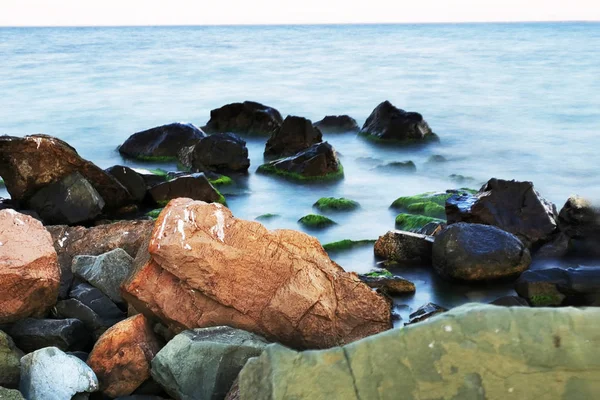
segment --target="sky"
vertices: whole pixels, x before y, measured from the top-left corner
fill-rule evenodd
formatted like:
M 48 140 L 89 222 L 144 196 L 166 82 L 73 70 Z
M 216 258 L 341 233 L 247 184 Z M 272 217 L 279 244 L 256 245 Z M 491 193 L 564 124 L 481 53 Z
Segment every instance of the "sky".
M 0 0 L 0 26 L 111 26 L 134 25 L 196 25 L 285 24 L 359 23 L 473 22 L 560 21 L 600 21 L 600 0 L 395 0 L 93 0 Z

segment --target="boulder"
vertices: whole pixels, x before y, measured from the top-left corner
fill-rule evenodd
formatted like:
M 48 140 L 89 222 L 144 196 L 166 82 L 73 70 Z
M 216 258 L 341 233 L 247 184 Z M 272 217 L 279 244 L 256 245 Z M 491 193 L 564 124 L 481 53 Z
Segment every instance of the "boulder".
M 184 147 L 194 145 L 207 135 L 202 130 L 190 123 L 172 123 L 132 134 L 119 148 L 119 151 L 122 155 L 144 160 L 150 160 L 163 161 L 171 159 L 175 160 L 180 149 Z
M 393 330 L 340 347 L 319 351 L 296 352 L 277 344 L 268 346 L 260 357 L 249 360 L 239 375 L 240 399 L 343 399 L 347 400 L 380 399 L 593 399 L 600 393 L 600 365 L 598 361 L 598 325 L 600 321 L 600 309 L 533 309 L 526 307 L 501 307 L 468 304 L 419 324 Z
M 94 340 L 97 340 L 103 332 L 111 326 L 91 308 L 78 300 L 74 299 L 68 299 L 66 300 L 59 301 L 53 309 L 53 316 L 60 319 L 78 319 L 84 324 L 88 331 L 93 333 Z
M 303 117 L 291 116 L 287 116 L 280 128 L 274 132 L 267 141 L 264 153 L 264 157 L 279 157 L 290 156 L 295 154 L 310 147 L 314 144 L 322 142 L 322 134 L 319 128 L 313 126 L 311 121 Z
M 29 400 L 42 400 L 46 399 L 69 400 L 80 393 L 91 393 L 98 390 L 98 381 L 93 371 L 82 361 L 74 356 L 68 355 L 56 347 L 47 347 L 26 355 L 21 360 L 21 379 L 19 388 L 24 397 Z
M 108 328 L 125 319 L 127 315 L 104 294 L 98 289 L 86 283 L 78 283 L 70 290 L 69 295 L 72 299 L 76 300 L 91 310 L 98 316 L 100 325 L 91 329 L 91 330 L 96 332 L 100 331 L 103 332 Z M 81 321 L 86 323 L 86 319 Z
M 558 218 L 559 230 L 569 237 L 578 239 L 592 237 L 600 238 L 600 208 L 593 206 L 591 202 L 579 196 L 571 196 L 560 211 Z
M 394 106 L 388 101 L 384 101 L 375 108 L 365 122 L 359 134 L 379 140 L 403 142 L 407 143 L 428 141 L 437 139 L 437 135 L 434 134 L 427 123 L 423 118 L 421 114 L 414 112 L 407 112 Z
M 22 351 L 16 347 L 12 339 L 4 332 L 0 330 L 0 386 L 13 388 L 18 386 L 20 374 L 20 360 L 23 355 Z M 2 399 L 1 394 L 0 399 Z
M 360 275 L 360 280 L 372 288 L 376 289 L 380 292 L 392 296 L 397 295 L 410 294 L 416 292 L 415 284 L 412 282 L 399 276 L 394 276 L 390 277 L 386 276 L 371 276 L 367 275 Z
M 85 350 L 91 339 L 90 333 L 82 322 L 76 319 L 38 319 L 28 318 L 19 321 L 11 326 L 8 332 L 20 349 L 27 353 L 46 347 L 56 347 L 64 351 L 78 351 Z
M 180 399 L 214 400 L 225 398 L 238 374 L 248 359 L 259 356 L 268 343 L 261 337 L 245 331 L 224 326 L 200 329 L 188 330 L 181 333 L 168 343 L 157 355 L 152 362 L 152 376 L 173 398 Z
M 373 168 L 376 172 L 388 173 L 392 174 L 401 173 L 413 173 L 417 171 L 416 166 L 414 162 L 409 160 L 410 161 L 405 161 L 401 162 L 397 161 L 379 165 Z
M 211 111 L 210 115 L 210 119 L 204 128 L 208 132 L 223 133 L 230 132 L 243 134 L 269 135 L 274 131 L 280 127 L 283 121 L 281 114 L 275 109 L 256 102 L 246 101 L 242 103 L 232 103 Z
M 100 215 L 104 207 L 105 202 L 93 186 L 78 172 L 68 175 L 56 182 L 48 184 L 35 193 L 28 202 L 30 207 L 36 211 L 46 224 L 75 224 L 90 221 Z
M 577 268 L 552 268 L 527 271 L 521 275 L 515 286 L 517 293 L 524 298 L 533 306 L 553 306 L 568 305 L 589 306 L 591 305 L 600 306 L 600 267 L 581 267 Z
M 347 115 L 338 115 L 336 116 L 333 115 L 329 116 L 325 116 L 322 120 L 318 121 L 313 124 L 316 128 L 318 128 L 323 132 L 329 133 L 348 132 L 356 132 L 360 129 L 355 119 Z
M 151 324 L 141 313 L 118 323 L 103 334 L 95 345 L 88 358 L 87 363 L 95 373 L 100 383 L 100 389 L 106 396 L 115 397 L 129 395 L 150 377 L 150 363 L 160 349 L 160 344 L 153 332 Z
M 146 182 L 141 174 L 140 174 L 131 168 L 125 166 L 117 165 L 106 169 L 106 172 L 115 178 L 120 184 L 126 188 L 136 202 L 139 203 L 144 200 L 147 192 Z
M 449 226 L 436 236 L 433 246 L 433 266 L 436 272 L 443 277 L 453 279 L 468 281 L 484 281 L 505 278 L 513 278 L 529 268 L 531 261 L 531 257 L 529 251 L 517 237 L 496 227 L 487 225 L 464 223 L 456 223 Z
M 0 399 L 5 400 L 24 400 L 23 396 L 22 395 L 18 390 L 14 389 L 8 389 L 0 386 Z
M 123 303 L 120 291 L 120 286 L 133 271 L 133 258 L 123 249 L 118 248 L 97 256 L 86 255 L 76 256 L 72 262 L 72 273 L 82 278 L 100 290 L 116 303 Z
M 428 236 L 435 236 L 441 232 L 442 230 L 446 228 L 447 224 L 442 222 L 437 222 L 433 221 L 425 224 L 425 225 L 418 229 L 416 233 Z
M 431 263 L 433 241 L 433 237 L 425 235 L 403 231 L 388 231 L 385 235 L 379 237 L 374 246 L 374 250 L 375 256 L 392 261 L 414 263 L 412 262 L 424 263 L 428 265 Z
M 557 229 L 556 209 L 553 204 L 541 197 L 531 182 L 510 181 L 492 178 L 474 195 L 463 193 L 452 196 L 446 202 L 446 211 L 448 223 L 465 222 L 492 225 L 511 233 L 515 235 L 529 247 L 536 247 L 550 240 Z
M 94 187 L 104 201 L 108 210 L 115 210 L 132 202 L 132 198 L 129 192 L 113 177 L 92 163 L 80 157 L 76 150 L 60 139 L 45 135 L 32 135 L 23 137 L 0 136 L 0 173 L 13 200 L 27 203 L 36 192 L 48 185 L 59 181 L 69 175 L 78 172 Z
M 548 242 L 542 245 L 535 253 L 535 258 L 545 258 L 549 259 L 560 258 L 564 257 L 570 253 L 572 247 L 571 242 L 571 238 L 565 234 L 561 232 L 559 232 Z
M 414 324 L 428 319 L 438 314 L 444 313 L 449 310 L 436 304 L 430 302 L 420 307 L 415 311 L 409 315 L 409 322 L 404 325 Z
M 153 187 L 149 191 L 152 198 L 157 204 L 163 205 L 175 198 L 185 197 L 208 202 L 212 202 L 225 203 L 225 199 L 212 185 L 203 173 L 196 173 L 173 179 Z
M 39 317 L 44 315 L 50 307 L 56 303 L 60 284 L 60 271 L 57 261 L 57 254 L 53 247 L 51 237 L 39 221 L 10 209 L 0 210 L 0 324 L 13 322 L 30 316 Z
M 189 153 L 184 151 L 179 154 L 189 154 L 189 156 L 180 158 L 180 162 L 192 171 L 197 172 L 211 171 L 220 173 L 241 172 L 247 172 L 250 165 L 250 161 L 248 157 L 248 151 L 245 141 L 237 135 L 233 133 L 219 133 L 208 136 L 193 147 Z
M 136 258 L 136 264 L 142 266 L 124 286 L 125 299 L 139 311 L 154 314 L 167 325 L 191 328 L 226 325 L 259 334 L 269 339 L 300 348 L 323 348 L 349 342 L 387 329 L 391 326 L 389 305 L 385 298 L 373 292 L 353 274 L 347 273 L 329 258 L 317 239 L 300 232 L 288 230 L 269 231 L 258 222 L 236 219 L 227 208 L 215 203 L 210 204 L 181 198 L 170 202 L 158 218 L 149 245 L 149 254 Z
M 293 156 L 272 161 L 262 165 L 258 168 L 258 172 L 279 175 L 298 180 L 325 179 L 338 179 L 343 177 L 343 169 L 336 152 L 332 146 L 326 142 L 322 142 L 314 145 L 307 149 L 300 152 Z

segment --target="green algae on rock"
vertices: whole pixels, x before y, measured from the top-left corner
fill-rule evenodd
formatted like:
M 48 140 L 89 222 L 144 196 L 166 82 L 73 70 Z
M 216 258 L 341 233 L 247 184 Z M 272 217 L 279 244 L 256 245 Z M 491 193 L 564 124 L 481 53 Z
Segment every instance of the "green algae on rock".
M 260 215 L 259 216 L 254 219 L 259 221 L 263 220 L 268 220 L 280 217 L 280 215 L 275 213 L 268 213 Z
M 389 270 L 385 269 L 377 269 L 379 270 L 374 270 L 368 273 L 364 274 L 364 276 L 376 278 L 374 277 L 385 277 L 390 278 L 394 276 Z
M 313 204 L 313 206 L 321 211 L 347 211 L 356 209 L 360 207 L 359 203 L 350 199 L 342 198 L 327 197 L 323 197 Z
M 349 250 L 358 247 L 369 245 L 372 245 L 377 241 L 368 239 L 364 240 L 352 240 L 347 239 L 339 241 L 328 243 L 323 245 L 323 247 L 327 252 L 331 252 Z
M 163 208 L 159 208 L 152 210 L 146 213 L 146 216 L 148 216 L 154 219 L 158 218 L 159 214 L 162 212 Z
M 411 232 L 415 232 L 431 222 L 438 223 L 444 223 L 445 220 L 437 218 L 420 215 L 406 214 L 408 213 L 401 213 L 396 217 L 395 222 L 397 229 Z
M 344 173 L 343 166 L 339 162 L 339 166 L 337 171 L 325 175 L 319 176 L 306 176 L 299 173 L 291 172 L 280 169 L 271 164 L 264 164 L 258 167 L 257 173 L 269 174 L 278 176 L 294 181 L 325 181 L 338 180 L 344 178 Z
M 213 179 L 209 179 L 209 182 L 214 186 L 224 186 L 233 184 L 234 182 L 230 177 L 223 175 Z
M 315 214 L 309 214 L 297 220 L 299 223 L 305 226 L 312 228 L 324 228 L 336 224 L 334 221 L 324 216 Z

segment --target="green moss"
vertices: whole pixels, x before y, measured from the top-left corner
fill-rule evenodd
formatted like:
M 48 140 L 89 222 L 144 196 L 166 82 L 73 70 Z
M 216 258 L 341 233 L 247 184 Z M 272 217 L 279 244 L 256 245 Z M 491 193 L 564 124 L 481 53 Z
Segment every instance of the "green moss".
M 336 224 L 333 220 L 321 215 L 312 214 L 308 214 L 297 221 L 300 223 L 308 227 L 315 228 L 322 228 Z
M 323 197 L 313 204 L 313 208 L 314 207 L 322 211 L 341 211 L 354 210 L 360 206 L 358 202 L 344 198 Z
M 162 212 L 163 208 L 159 208 L 148 212 L 146 215 L 153 218 L 154 219 L 158 218 L 159 214 Z
M 436 218 L 420 215 L 416 215 L 401 213 L 395 218 L 396 228 L 405 231 L 415 231 L 421 228 L 431 222 L 442 223 L 446 222 L 444 220 Z
M 469 193 L 470 194 L 475 194 L 479 192 L 479 190 L 467 188 L 461 188 L 458 190 Z
M 377 240 L 351 240 L 345 239 L 347 240 L 343 240 L 335 242 L 324 244 L 323 247 L 327 252 L 338 251 L 349 250 L 357 247 L 361 247 L 366 245 L 370 245 L 374 244 Z
M 226 206 L 227 204 L 226 199 L 216 188 L 215 190 L 219 196 L 218 200 L 216 202 Z
M 149 169 L 148 171 L 157 176 L 167 177 L 168 175 L 168 171 L 165 170 L 160 168 L 155 168 L 157 169 Z
M 176 161 L 179 159 L 177 157 L 173 156 L 155 156 L 140 155 L 133 157 L 136 159 L 140 161 L 155 162 L 171 162 Z
M 433 202 L 426 201 L 428 202 L 423 202 L 413 203 L 407 206 L 407 210 L 411 213 L 418 214 L 431 217 L 440 218 L 445 218 L 445 207 Z
M 397 199 L 392 203 L 390 207 L 396 209 L 404 209 L 408 210 L 409 206 L 416 203 L 432 203 L 440 206 L 444 206 L 447 199 L 452 196 L 452 194 L 443 192 L 444 193 L 429 192 L 424 193 L 412 196 L 404 196 Z
M 278 176 L 294 181 L 302 181 L 306 182 L 315 181 L 323 181 L 338 180 L 344 178 L 344 170 L 342 165 L 340 162 L 339 166 L 338 171 L 328 174 L 324 176 L 305 176 L 298 173 L 295 173 L 282 170 L 275 167 L 271 164 L 264 164 L 258 167 L 257 171 L 258 173 L 269 174 Z
M 541 295 L 532 295 L 529 299 L 532 306 L 540 307 L 551 306 L 557 306 L 562 303 L 562 299 L 558 296 L 539 294 Z
M 393 278 L 394 276 L 393 274 L 386 269 L 381 269 L 379 270 L 375 270 L 365 274 L 365 276 L 370 277 L 376 278 L 378 277 Z
M 220 185 L 221 186 L 230 185 L 234 183 L 234 182 L 230 177 L 223 175 L 222 175 L 217 178 L 208 181 L 214 186 Z
M 269 213 L 265 213 L 267 214 L 263 214 L 255 218 L 257 220 L 268 220 L 279 217 L 281 216 L 279 214 Z

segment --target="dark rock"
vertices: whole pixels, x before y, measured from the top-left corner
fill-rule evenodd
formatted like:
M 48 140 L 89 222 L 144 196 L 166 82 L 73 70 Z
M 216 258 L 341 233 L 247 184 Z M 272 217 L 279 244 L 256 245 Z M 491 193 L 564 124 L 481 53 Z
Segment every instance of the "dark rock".
M 399 276 L 388 277 L 386 276 L 377 276 L 359 275 L 359 279 L 370 287 L 390 296 L 414 293 L 416 290 L 414 283 Z
M 78 171 L 67 176 L 56 182 L 48 184 L 33 195 L 29 201 L 29 205 L 39 214 L 46 224 L 74 224 L 92 220 L 99 215 L 100 215 L 105 204 L 99 194 L 94 188 Z
M 106 172 L 111 175 L 128 190 L 131 195 L 136 202 L 142 202 L 146 196 L 147 188 L 146 182 L 142 176 L 137 172 L 129 167 L 117 165 L 106 169 Z
M 436 163 L 434 164 L 444 163 L 448 161 L 449 160 L 445 157 L 441 155 L 432 155 L 427 159 L 426 163 Z
M 246 101 L 242 103 L 232 103 L 211 111 L 211 117 L 204 129 L 208 132 L 229 132 L 245 134 L 269 135 L 281 126 L 283 120 L 280 113 L 276 109 L 254 102 Z
M 159 396 L 153 395 L 132 395 L 128 396 L 124 396 L 116 398 L 115 400 L 167 400 L 164 398 Z
M 246 142 L 234 133 L 218 133 L 207 137 L 194 146 L 189 155 L 190 156 L 179 160 L 183 165 L 195 172 L 211 171 L 220 173 L 239 172 L 247 172 L 250 165 L 250 161 L 248 157 L 248 150 L 246 146 Z
M 536 251 L 534 255 L 537 258 L 561 258 L 565 256 L 569 253 L 571 246 L 571 238 L 564 233 L 560 232 L 561 233 L 556 234 L 552 240 L 545 244 Z
M 76 357 L 84 362 L 86 362 L 89 355 L 89 353 L 81 351 L 76 351 L 72 352 L 68 352 L 65 354 Z
M 451 197 L 446 201 L 446 211 L 448 223 L 465 222 L 492 225 L 516 235 L 527 247 L 538 246 L 550 240 L 557 229 L 556 214 L 555 206 L 540 196 L 531 182 L 520 182 L 503 180 L 492 178 L 474 195 L 462 193 Z
M 158 185 L 151 188 L 149 192 L 155 202 L 162 205 L 173 199 L 183 197 L 204 201 L 210 203 L 215 202 L 224 203 L 225 199 L 211 184 L 203 173 L 197 173 L 176 178 Z
M 339 178 L 343 177 L 343 169 L 335 151 L 331 145 L 325 141 L 314 145 L 307 149 L 293 156 L 273 161 L 259 167 L 259 172 L 269 173 L 288 177 L 299 180 L 308 179 Z
M 267 141 L 264 153 L 265 157 L 279 157 L 290 156 L 308 148 L 314 144 L 322 142 L 322 134 L 319 128 L 313 127 L 311 121 L 306 118 L 288 115 L 279 129 L 275 131 Z
M 526 300 L 520 297 L 516 296 L 503 296 L 491 302 L 490 303 L 490 304 L 499 306 L 512 307 L 529 306 L 529 305 Z
M 0 386 L 14 388 L 18 386 L 20 374 L 20 359 L 23 355 L 22 351 L 16 347 L 12 339 L 4 332 L 0 330 Z M 0 395 L 0 399 L 2 399 L 1 393 Z
M 600 267 L 562 268 L 553 268 L 538 270 L 532 270 L 522 274 L 516 284 L 516 290 L 519 296 L 527 299 L 529 303 L 533 306 L 586 305 L 600 305 Z
M 600 238 L 600 209 L 592 205 L 589 201 L 578 196 L 571 196 L 560 211 L 558 218 L 559 230 L 570 237 L 579 239 L 593 237 Z
M 363 135 L 370 136 L 382 140 L 389 140 L 403 142 L 421 142 L 437 138 L 423 118 L 421 114 L 414 112 L 409 112 L 396 108 L 388 101 L 384 101 L 375 108 L 364 124 L 360 132 Z
M 389 231 L 378 239 L 374 246 L 374 250 L 375 256 L 392 261 L 405 262 L 420 262 L 430 264 L 431 260 L 433 243 L 433 238 L 429 236 L 403 231 Z
M 408 325 L 420 322 L 430 318 L 438 314 L 448 311 L 449 310 L 445 308 L 433 303 L 428 303 L 418 308 L 415 312 L 414 312 L 409 315 L 409 322 L 404 325 Z
M 17 322 L 10 328 L 9 333 L 19 348 L 25 352 L 29 353 L 42 348 L 54 346 L 64 351 L 74 351 L 85 350 L 90 342 L 90 333 L 82 322 L 76 319 L 65 319 L 57 320 L 28 318 Z
M 392 173 L 399 172 L 416 172 L 417 168 L 413 161 L 407 161 L 403 162 L 392 162 L 385 164 L 376 166 L 374 169 L 381 172 L 388 172 Z
M 54 316 L 58 318 L 66 319 L 68 318 L 77 319 L 83 322 L 87 329 L 94 334 L 94 339 L 97 340 L 104 331 L 109 328 L 98 314 L 86 305 L 75 299 L 66 299 L 58 302 L 53 311 Z
M 434 236 L 438 234 L 444 229 L 448 226 L 444 223 L 436 222 L 429 222 L 418 230 L 416 233 L 425 235 L 430 236 Z
M 204 132 L 192 124 L 186 123 L 172 123 L 133 134 L 119 147 L 119 152 L 123 155 L 140 159 L 155 160 L 176 159 L 178 153 L 181 148 L 195 144 L 207 135 Z
M 326 116 L 321 120 L 314 123 L 314 126 L 318 128 L 323 132 L 331 133 L 344 132 L 355 132 L 360 129 L 355 119 L 347 115 L 338 115 L 336 116 Z
M 515 277 L 529 268 L 531 261 L 530 253 L 520 240 L 515 236 L 496 227 L 487 225 L 463 223 L 457 223 L 449 226 L 436 236 L 433 246 L 433 266 L 436 272 L 443 277 L 453 279 L 469 281 L 481 281 Z
M 98 328 L 94 328 L 95 332 L 103 331 L 107 328 L 112 326 L 126 318 L 126 314 L 122 311 L 105 295 L 98 289 L 86 283 L 80 283 L 75 285 L 69 294 L 70 297 L 78 301 L 88 308 L 92 310 L 100 319 Z

